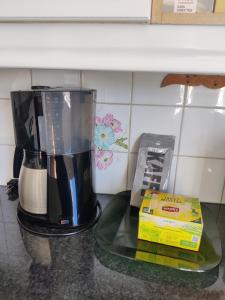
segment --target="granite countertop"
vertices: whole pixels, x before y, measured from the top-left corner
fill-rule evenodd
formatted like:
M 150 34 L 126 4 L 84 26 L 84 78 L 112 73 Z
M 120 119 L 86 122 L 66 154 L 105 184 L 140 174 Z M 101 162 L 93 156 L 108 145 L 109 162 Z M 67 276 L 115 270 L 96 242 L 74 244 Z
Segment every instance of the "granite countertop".
M 67 237 L 42 238 L 31 234 L 20 228 L 16 219 L 16 212 L 17 202 L 8 202 L 4 187 L 0 187 L 0 300 L 23 299 L 41 300 L 84 299 L 155 299 L 218 299 L 225 299 L 225 262 L 223 258 L 220 266 L 209 272 L 199 274 L 180 271 L 153 265 L 148 278 L 141 278 L 137 269 L 132 269 L 130 262 L 119 260 L 115 264 L 115 258 L 102 254 L 97 251 L 93 234 L 93 229 L 78 235 Z M 223 249 L 225 248 L 225 206 L 212 205 L 212 210 L 217 221 L 221 236 Z M 97 196 L 103 207 L 112 197 L 112 196 L 101 195 Z M 109 268 L 104 266 L 100 261 L 107 261 Z

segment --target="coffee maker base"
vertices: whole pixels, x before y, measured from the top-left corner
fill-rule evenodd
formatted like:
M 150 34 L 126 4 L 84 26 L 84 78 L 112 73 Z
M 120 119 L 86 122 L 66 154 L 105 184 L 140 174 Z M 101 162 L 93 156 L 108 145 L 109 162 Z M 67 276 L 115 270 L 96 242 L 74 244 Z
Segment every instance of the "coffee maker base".
M 97 212 L 94 218 L 87 224 L 80 226 L 75 227 L 71 227 L 53 228 L 39 223 L 31 222 L 25 218 L 18 208 L 17 219 L 17 220 L 20 226 L 25 230 L 33 234 L 35 234 L 41 236 L 68 236 L 78 234 L 83 232 L 91 228 L 96 224 L 100 217 L 102 212 L 101 206 L 99 202 L 97 202 Z

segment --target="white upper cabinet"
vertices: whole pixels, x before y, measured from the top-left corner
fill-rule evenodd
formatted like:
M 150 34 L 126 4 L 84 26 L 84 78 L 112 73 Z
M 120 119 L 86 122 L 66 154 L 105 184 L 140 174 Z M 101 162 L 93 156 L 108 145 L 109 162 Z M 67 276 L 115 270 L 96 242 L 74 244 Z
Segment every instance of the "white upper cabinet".
M 151 0 L 37 0 L 0 0 L 0 21 L 64 21 L 91 22 L 105 21 L 114 22 L 147 22 L 150 20 L 151 12 Z

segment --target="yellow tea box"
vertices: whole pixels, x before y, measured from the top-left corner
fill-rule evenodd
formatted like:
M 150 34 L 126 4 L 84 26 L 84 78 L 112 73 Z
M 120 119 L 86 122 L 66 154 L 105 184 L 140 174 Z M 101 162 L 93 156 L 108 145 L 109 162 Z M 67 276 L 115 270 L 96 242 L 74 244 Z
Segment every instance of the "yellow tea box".
M 139 213 L 139 218 L 138 239 L 145 240 L 152 242 L 168 245 L 191 250 L 198 251 L 200 245 L 203 227 L 201 208 L 199 200 L 196 198 L 191 198 L 183 196 L 157 192 L 150 190 L 146 190 L 142 204 Z
M 182 269 L 196 271 L 199 269 L 200 265 L 196 262 L 187 261 L 183 259 L 180 259 L 162 255 L 137 250 L 136 253 L 135 259 L 138 260 L 146 262 L 148 262 L 160 265 L 171 267 L 179 269 Z

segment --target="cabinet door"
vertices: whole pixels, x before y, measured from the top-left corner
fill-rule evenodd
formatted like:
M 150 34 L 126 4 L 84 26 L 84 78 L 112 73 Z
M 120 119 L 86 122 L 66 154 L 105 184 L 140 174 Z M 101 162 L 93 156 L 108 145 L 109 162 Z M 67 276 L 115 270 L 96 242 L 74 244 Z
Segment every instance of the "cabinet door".
M 92 22 L 102 21 L 119 22 L 117 21 L 132 22 L 146 22 L 150 20 L 151 10 L 151 0 L 0 0 L 0 21 L 43 21 L 48 20 L 65 21 L 94 21 Z

